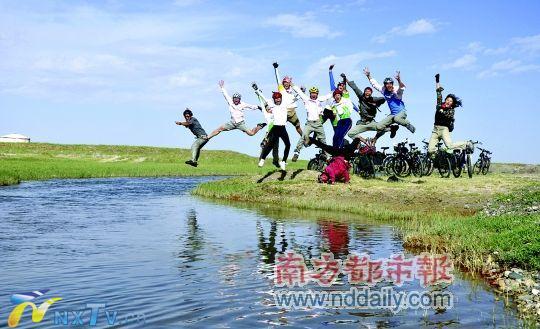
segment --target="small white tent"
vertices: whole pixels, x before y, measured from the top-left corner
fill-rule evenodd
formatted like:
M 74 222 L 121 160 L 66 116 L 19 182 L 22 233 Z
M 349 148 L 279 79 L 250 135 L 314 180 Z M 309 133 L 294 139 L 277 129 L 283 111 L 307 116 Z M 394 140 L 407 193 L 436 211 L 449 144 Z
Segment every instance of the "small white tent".
M 0 136 L 0 142 L 23 143 L 28 143 L 30 142 L 30 138 L 26 136 L 19 134 L 10 134 L 6 135 Z

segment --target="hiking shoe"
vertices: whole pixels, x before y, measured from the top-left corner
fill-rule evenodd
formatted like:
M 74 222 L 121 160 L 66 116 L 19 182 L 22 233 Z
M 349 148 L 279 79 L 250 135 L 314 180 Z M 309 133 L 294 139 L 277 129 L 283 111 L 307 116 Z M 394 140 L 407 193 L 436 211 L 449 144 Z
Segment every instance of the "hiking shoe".
M 399 128 L 399 126 L 397 125 L 391 125 L 390 128 L 391 129 L 390 138 L 394 138 L 396 135 L 396 133 Z
M 286 163 L 285 161 L 281 161 L 279 164 L 281 170 L 286 170 Z
M 296 162 L 298 160 L 299 154 L 300 153 L 295 152 L 293 156 L 291 161 L 294 162 Z
M 265 159 L 260 159 L 258 165 L 258 167 L 263 167 L 265 162 Z
M 190 160 L 186 161 L 185 160 L 185 164 L 192 165 L 190 166 L 196 167 L 198 166 L 197 162 Z
M 266 123 L 260 123 L 256 125 L 258 126 L 262 129 L 263 128 L 268 124 Z

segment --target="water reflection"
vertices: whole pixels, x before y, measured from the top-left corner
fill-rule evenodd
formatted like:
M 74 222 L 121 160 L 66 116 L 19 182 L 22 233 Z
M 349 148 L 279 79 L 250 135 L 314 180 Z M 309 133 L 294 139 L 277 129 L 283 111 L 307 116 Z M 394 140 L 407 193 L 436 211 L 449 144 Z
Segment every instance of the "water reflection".
M 111 179 L 50 181 L 25 183 L 19 186 L 0 189 L 0 250 L 3 262 L 0 273 L 0 327 L 4 327 L 11 293 L 48 288 L 63 298 L 58 307 L 78 309 L 85 303 L 100 300 L 123 312 L 145 313 L 148 327 L 168 328 L 187 327 L 263 327 L 285 325 L 314 328 L 335 325 L 358 328 L 419 327 L 468 327 L 520 326 L 513 311 L 505 307 L 483 283 L 459 274 L 453 284 L 436 288 L 454 293 L 457 298 L 455 308 L 446 310 L 406 311 L 395 315 L 388 311 L 315 309 L 307 310 L 279 309 L 274 304 L 273 267 L 278 253 L 294 249 L 308 260 L 330 251 L 342 259 L 353 253 L 367 253 L 374 258 L 383 258 L 401 252 L 411 256 L 402 246 L 399 235 L 391 226 L 349 215 L 248 206 L 244 208 L 206 202 L 189 196 L 189 191 L 200 182 L 209 178 L 156 178 L 140 179 L 120 178 Z M 420 289 L 416 282 L 399 288 L 405 291 Z M 56 328 L 51 320 L 39 325 L 45 328 Z M 19 328 L 32 328 L 32 322 L 26 319 Z M 342 278 L 339 286 L 344 289 L 348 287 Z

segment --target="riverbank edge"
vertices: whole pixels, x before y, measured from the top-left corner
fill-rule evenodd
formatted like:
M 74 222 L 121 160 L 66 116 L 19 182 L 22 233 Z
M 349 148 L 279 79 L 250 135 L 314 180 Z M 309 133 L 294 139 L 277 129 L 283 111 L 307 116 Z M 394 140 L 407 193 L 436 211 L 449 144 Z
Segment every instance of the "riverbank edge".
M 534 327 L 540 323 L 540 271 L 511 267 L 497 259 L 498 252 L 480 251 L 470 248 L 468 253 L 455 253 L 447 244 L 450 240 L 423 239 L 422 222 L 435 219 L 440 220 L 443 215 L 436 213 L 429 215 L 413 211 L 397 212 L 387 208 L 367 207 L 343 208 L 336 203 L 333 209 L 329 209 L 327 204 L 295 204 L 290 200 L 284 199 L 280 202 L 273 199 L 270 203 L 252 194 L 247 199 L 235 192 L 235 177 L 199 184 L 191 193 L 196 196 L 211 200 L 217 200 L 226 201 L 232 205 L 246 202 L 274 207 L 286 207 L 290 209 L 307 210 L 330 210 L 345 214 L 359 215 L 395 225 L 399 230 L 406 248 L 424 251 L 441 252 L 449 253 L 458 264 L 460 268 L 477 274 L 483 279 L 507 302 L 512 298 L 520 315 L 528 326 Z M 499 216 L 490 209 L 493 202 L 487 202 L 487 206 L 471 214 L 464 215 L 460 218 L 473 219 L 478 216 Z M 206 188 L 218 184 L 222 184 L 230 182 L 224 195 L 218 196 Z M 497 203 L 495 197 L 493 203 Z

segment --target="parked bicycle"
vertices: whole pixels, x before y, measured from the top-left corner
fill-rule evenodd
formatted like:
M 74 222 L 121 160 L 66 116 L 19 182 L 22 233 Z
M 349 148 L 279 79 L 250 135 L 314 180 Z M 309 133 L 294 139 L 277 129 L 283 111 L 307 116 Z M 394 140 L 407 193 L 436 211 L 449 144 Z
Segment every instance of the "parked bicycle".
M 485 149 L 478 147 L 478 148 L 481 152 L 477 161 L 475 162 L 473 170 L 476 174 L 481 174 L 486 175 L 489 171 L 491 160 L 491 156 L 489 156 L 493 153 Z
M 308 161 L 307 169 L 321 172 L 323 171 L 327 164 L 327 157 L 326 153 L 322 150 L 320 150 L 318 154 L 316 154 L 314 158 L 310 159 L 309 163 Z
M 425 145 L 423 146 L 424 152 L 420 155 L 423 166 L 423 176 L 430 176 L 435 168 L 433 160 L 430 156 L 428 152 L 428 148 L 429 142 L 428 142 L 424 140 L 421 142 Z
M 352 163 L 352 167 L 353 173 L 367 179 L 375 177 L 376 169 L 375 162 L 379 162 L 378 155 L 374 146 L 369 145 L 365 145 L 359 149 L 357 154 Z
M 448 153 L 448 149 L 442 147 L 443 143 L 439 142 L 437 145 L 437 150 L 433 159 L 432 160 L 433 166 L 437 169 L 439 173 L 442 178 L 447 178 L 450 176 L 451 168 L 451 158 L 453 158 L 453 154 Z
M 408 143 L 408 140 L 404 140 L 406 141 L 398 143 L 395 147 L 395 155 L 392 162 L 392 168 L 395 175 L 399 177 L 408 177 L 411 173 L 415 176 L 420 177 L 423 175 L 423 163 L 420 156 L 420 152 L 414 143 Z M 409 148 L 406 147 L 407 143 Z
M 467 145 L 464 150 L 459 148 L 453 150 L 453 156 L 451 159 L 451 164 L 452 172 L 455 178 L 460 177 L 463 170 L 466 166 L 468 177 L 472 178 L 473 174 L 473 168 L 471 160 L 471 155 L 474 151 L 474 145 L 479 143 L 478 141 L 474 142 L 468 140 Z

